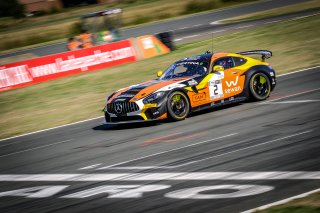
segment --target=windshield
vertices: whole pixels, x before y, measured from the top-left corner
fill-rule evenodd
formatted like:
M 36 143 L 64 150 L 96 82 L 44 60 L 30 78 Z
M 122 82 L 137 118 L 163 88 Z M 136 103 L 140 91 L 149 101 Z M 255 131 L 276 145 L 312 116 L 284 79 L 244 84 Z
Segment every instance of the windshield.
M 164 73 L 160 79 L 162 80 L 169 79 L 184 77 L 195 76 L 202 76 L 206 74 L 208 69 L 208 64 L 207 62 L 191 61 L 183 61 L 181 62 L 177 62 L 171 65 Z

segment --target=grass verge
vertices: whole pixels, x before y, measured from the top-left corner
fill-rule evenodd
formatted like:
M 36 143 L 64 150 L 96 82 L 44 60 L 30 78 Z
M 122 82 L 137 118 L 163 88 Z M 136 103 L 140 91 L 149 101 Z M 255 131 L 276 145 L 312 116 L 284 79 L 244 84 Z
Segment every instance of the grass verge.
M 191 55 L 200 54 L 207 50 L 211 49 L 212 43 L 211 39 L 179 46 L 177 51 L 171 53 L 166 55 L 133 63 L 105 69 L 98 71 L 69 77 L 35 85 L 28 87 L 0 93 L 0 138 L 2 138 L 73 122 L 102 115 L 101 110 L 103 107 L 106 96 L 116 89 L 141 82 L 150 79 L 155 78 L 155 72 L 160 69 L 164 69 L 170 65 L 174 61 Z M 265 26 L 256 29 L 232 34 L 225 36 L 212 39 L 215 52 L 233 52 L 256 49 L 268 49 L 273 51 L 274 55 L 269 61 L 279 74 L 311 66 L 319 65 L 320 52 L 317 50 L 320 42 L 320 29 L 314 26 L 320 26 L 320 16 L 316 16 L 297 20 Z
M 118 7 L 123 9 L 122 20 L 122 26 L 132 26 L 146 23 L 180 16 L 215 9 L 236 5 L 247 2 L 255 1 L 257 0 L 186 0 L 182 1 L 160 0 L 134 0 L 132 1 L 122 1 L 122 3 L 108 3 L 73 9 L 69 9 L 57 14 L 53 14 L 39 17 L 35 17 L 18 20 L 7 18 L 0 18 L 0 40 L 5 42 L 0 43 L 0 51 L 36 44 L 42 43 L 64 38 L 66 39 L 71 36 L 74 36 L 73 27 L 78 24 L 81 15 L 88 13 L 110 8 Z
M 320 1 L 318 0 L 307 1 L 309 2 L 300 3 L 296 4 L 273 9 L 267 10 L 260 12 L 254 13 L 247 15 L 239 16 L 234 18 L 226 19 L 223 20 L 222 23 L 232 23 L 245 21 L 249 21 L 261 19 L 268 18 L 281 15 L 285 15 L 303 11 L 306 11 L 312 9 L 320 9 Z
M 257 213 L 316 213 L 320 212 L 320 191 L 316 193 L 312 194 L 304 198 L 302 198 L 296 199 L 285 204 L 280 205 L 269 208 L 265 210 L 257 211 Z

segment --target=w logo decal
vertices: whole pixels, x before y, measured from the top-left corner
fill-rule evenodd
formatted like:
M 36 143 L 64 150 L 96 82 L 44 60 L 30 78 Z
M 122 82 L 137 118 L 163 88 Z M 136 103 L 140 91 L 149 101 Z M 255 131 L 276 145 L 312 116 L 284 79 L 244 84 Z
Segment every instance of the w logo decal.
M 229 81 L 231 82 L 226 81 L 226 83 L 228 87 L 235 86 L 237 85 L 238 81 L 238 76 L 237 76 L 235 81 Z

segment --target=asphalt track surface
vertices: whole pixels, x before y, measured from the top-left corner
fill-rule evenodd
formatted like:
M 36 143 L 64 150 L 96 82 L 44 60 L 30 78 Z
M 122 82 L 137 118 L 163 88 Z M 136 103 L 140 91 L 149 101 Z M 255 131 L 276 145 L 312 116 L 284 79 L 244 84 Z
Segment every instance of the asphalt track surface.
M 158 212 L 240 212 L 320 188 L 320 142 L 320 67 L 279 77 L 277 86 L 269 99 L 263 102 L 251 102 L 231 105 L 197 113 L 180 122 L 166 122 L 113 126 L 102 124 L 102 118 L 24 136 L 0 141 L 0 212 Z
M 171 31 L 177 44 L 179 44 L 192 41 L 192 39 L 210 38 L 212 36 L 218 36 L 236 30 L 243 30 L 250 27 L 254 27 L 274 21 L 282 20 L 305 15 L 304 13 L 285 16 L 280 16 L 276 18 L 266 19 L 258 21 L 247 22 L 225 25 L 214 25 L 213 23 L 224 19 L 252 13 L 303 2 L 307 0 L 265 0 L 251 4 L 246 4 L 236 7 L 228 8 L 189 16 L 182 18 L 175 19 L 167 21 L 163 21 L 146 25 L 125 29 L 122 33 L 124 39 L 149 34 L 158 34 L 156 33 Z M 25 50 L 7 54 L 0 55 L 0 58 L 12 57 L 23 54 L 31 53 L 38 56 L 44 56 L 58 53 L 66 51 L 66 42 L 54 44 Z M 313 13 L 316 11 L 308 11 L 307 14 Z

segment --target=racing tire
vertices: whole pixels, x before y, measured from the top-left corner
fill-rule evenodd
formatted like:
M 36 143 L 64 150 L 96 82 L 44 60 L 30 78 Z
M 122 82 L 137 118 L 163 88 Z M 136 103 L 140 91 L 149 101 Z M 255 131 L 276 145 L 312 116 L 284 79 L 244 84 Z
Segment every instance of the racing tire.
M 251 77 L 249 85 L 250 89 L 250 94 L 252 99 L 256 101 L 261 101 L 266 99 L 269 97 L 271 90 L 271 84 L 269 79 L 264 73 L 258 72 L 260 73 L 256 73 Z
M 110 116 L 106 111 L 105 114 L 105 119 L 106 123 L 111 122 L 111 120 Z
M 178 121 L 183 120 L 187 117 L 190 111 L 190 107 L 188 98 L 187 97 L 184 93 L 179 91 L 175 91 L 168 96 L 167 103 L 167 109 L 169 116 L 172 120 Z

